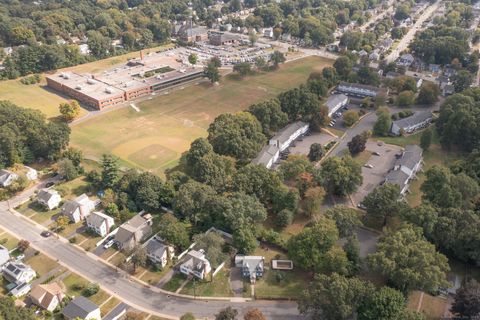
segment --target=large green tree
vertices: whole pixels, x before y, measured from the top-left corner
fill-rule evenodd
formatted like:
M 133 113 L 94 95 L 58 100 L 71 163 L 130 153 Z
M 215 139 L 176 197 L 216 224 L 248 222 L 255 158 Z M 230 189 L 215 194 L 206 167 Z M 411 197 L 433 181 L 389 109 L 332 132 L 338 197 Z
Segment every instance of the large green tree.
M 327 159 L 322 163 L 321 174 L 324 179 L 324 186 L 327 191 L 334 194 L 343 196 L 356 191 L 363 181 L 360 165 L 349 156 L 342 157 L 344 158 L 335 157 L 331 157 Z
M 403 207 L 401 202 L 399 201 L 400 191 L 398 185 L 387 183 L 375 188 L 371 193 L 366 196 L 362 202 L 366 209 L 368 215 L 378 218 L 382 220 L 384 227 L 387 223 L 387 219 L 398 215 Z

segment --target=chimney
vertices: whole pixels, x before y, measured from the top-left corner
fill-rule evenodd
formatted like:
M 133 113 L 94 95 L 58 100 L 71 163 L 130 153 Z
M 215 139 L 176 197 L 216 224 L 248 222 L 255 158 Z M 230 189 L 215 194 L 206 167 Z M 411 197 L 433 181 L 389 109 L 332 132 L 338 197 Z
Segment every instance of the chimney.
M 142 49 L 140 52 L 140 58 L 143 62 L 144 56 L 143 50 Z

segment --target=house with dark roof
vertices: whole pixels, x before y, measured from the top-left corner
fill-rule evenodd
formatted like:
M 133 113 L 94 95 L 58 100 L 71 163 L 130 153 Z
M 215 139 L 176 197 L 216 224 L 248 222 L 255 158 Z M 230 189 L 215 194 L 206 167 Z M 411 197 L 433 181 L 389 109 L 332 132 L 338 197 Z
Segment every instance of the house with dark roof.
M 120 250 L 130 250 L 143 241 L 147 239 L 152 233 L 152 217 L 149 213 L 142 216 L 141 214 L 137 214 L 132 218 L 121 225 L 118 229 L 118 231 L 115 236 L 115 242 Z
M 233 44 L 240 41 L 241 38 L 239 36 L 230 34 L 228 33 L 214 31 L 209 33 L 209 43 L 216 46 L 220 46 L 228 44 Z
M 342 82 L 337 86 L 336 91 L 344 94 L 363 98 L 368 97 L 375 98 L 379 93 L 383 91 L 383 90 L 377 87 L 355 83 L 352 83 Z
M 91 200 L 90 200 L 86 194 L 83 194 L 73 200 L 68 200 L 70 201 L 65 202 L 61 209 L 61 213 L 69 218 L 73 223 L 77 223 L 87 217 L 93 211 L 95 207 L 95 203 Z
M 433 117 L 431 111 L 417 111 L 412 115 L 408 117 L 394 121 L 392 123 L 391 129 L 391 133 L 398 136 L 404 133 L 412 133 L 420 129 L 427 127 L 431 122 Z
M 100 308 L 96 305 L 86 298 L 82 296 L 78 296 L 71 301 L 63 310 L 62 313 L 65 319 L 70 320 L 76 319 L 78 318 L 84 320 L 101 320 Z
M 162 269 L 175 255 L 174 247 L 166 244 L 162 239 L 157 236 L 154 236 L 146 242 L 144 246 L 146 250 L 147 256 L 150 261 L 156 264 L 161 265 Z
M 185 24 L 180 26 L 177 32 L 177 36 L 183 41 L 188 42 L 193 42 L 206 41 L 208 38 L 208 31 L 206 27 L 202 26 L 191 26 L 187 23 Z
M 256 279 L 263 276 L 264 270 L 264 264 L 265 258 L 262 256 L 252 256 L 237 255 L 235 258 L 235 266 L 241 268 L 243 277 L 249 279 L 251 283 L 255 283 Z
M 50 210 L 57 208 L 60 204 L 61 200 L 61 196 L 60 195 L 56 190 L 43 188 L 45 189 L 40 189 L 37 195 L 37 202 L 41 205 Z
M 415 178 L 417 172 L 421 169 L 423 161 L 423 152 L 421 148 L 417 145 L 407 145 L 403 151 L 402 155 L 396 160 L 392 169 L 387 175 L 385 179 L 384 183 L 389 183 L 394 184 L 399 186 L 401 196 L 404 196 L 408 191 L 410 181 Z
M 115 223 L 114 222 L 114 218 L 111 217 L 101 212 L 94 211 L 88 216 L 86 218 L 87 227 L 94 231 L 99 235 L 102 237 L 104 237 L 109 233 L 112 227 Z
M 6 264 L 3 269 L 3 275 L 6 280 L 10 282 L 18 284 L 23 283 L 28 283 L 32 281 L 36 276 L 36 272 L 29 266 L 21 262 L 15 261 L 11 261 Z
M 412 54 L 406 53 L 408 54 L 404 54 L 397 59 L 396 64 L 398 66 L 402 66 L 409 67 L 415 60 L 415 59 Z

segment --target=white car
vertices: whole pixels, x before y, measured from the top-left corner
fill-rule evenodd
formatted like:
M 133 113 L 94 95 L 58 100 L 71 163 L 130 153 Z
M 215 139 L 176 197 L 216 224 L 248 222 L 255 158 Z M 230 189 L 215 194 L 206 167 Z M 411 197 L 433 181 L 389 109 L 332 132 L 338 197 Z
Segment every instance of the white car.
M 106 243 L 105 243 L 103 247 L 104 249 L 108 249 L 113 245 L 115 241 L 113 239 L 111 240 L 110 240 Z
M 369 164 L 365 164 L 364 167 L 369 168 L 373 168 L 373 165 Z

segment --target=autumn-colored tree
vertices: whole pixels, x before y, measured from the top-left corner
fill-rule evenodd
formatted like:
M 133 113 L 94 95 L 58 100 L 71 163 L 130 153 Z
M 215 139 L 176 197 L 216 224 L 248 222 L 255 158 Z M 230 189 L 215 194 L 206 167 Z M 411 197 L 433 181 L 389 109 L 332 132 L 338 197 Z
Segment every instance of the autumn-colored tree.
M 24 240 L 20 240 L 17 246 L 18 251 L 23 252 L 24 252 L 29 248 L 30 244 L 30 242 L 26 240 L 22 239 Z
M 244 320 L 266 320 L 266 318 L 263 314 L 259 309 L 252 309 L 247 312 L 244 317 Z

